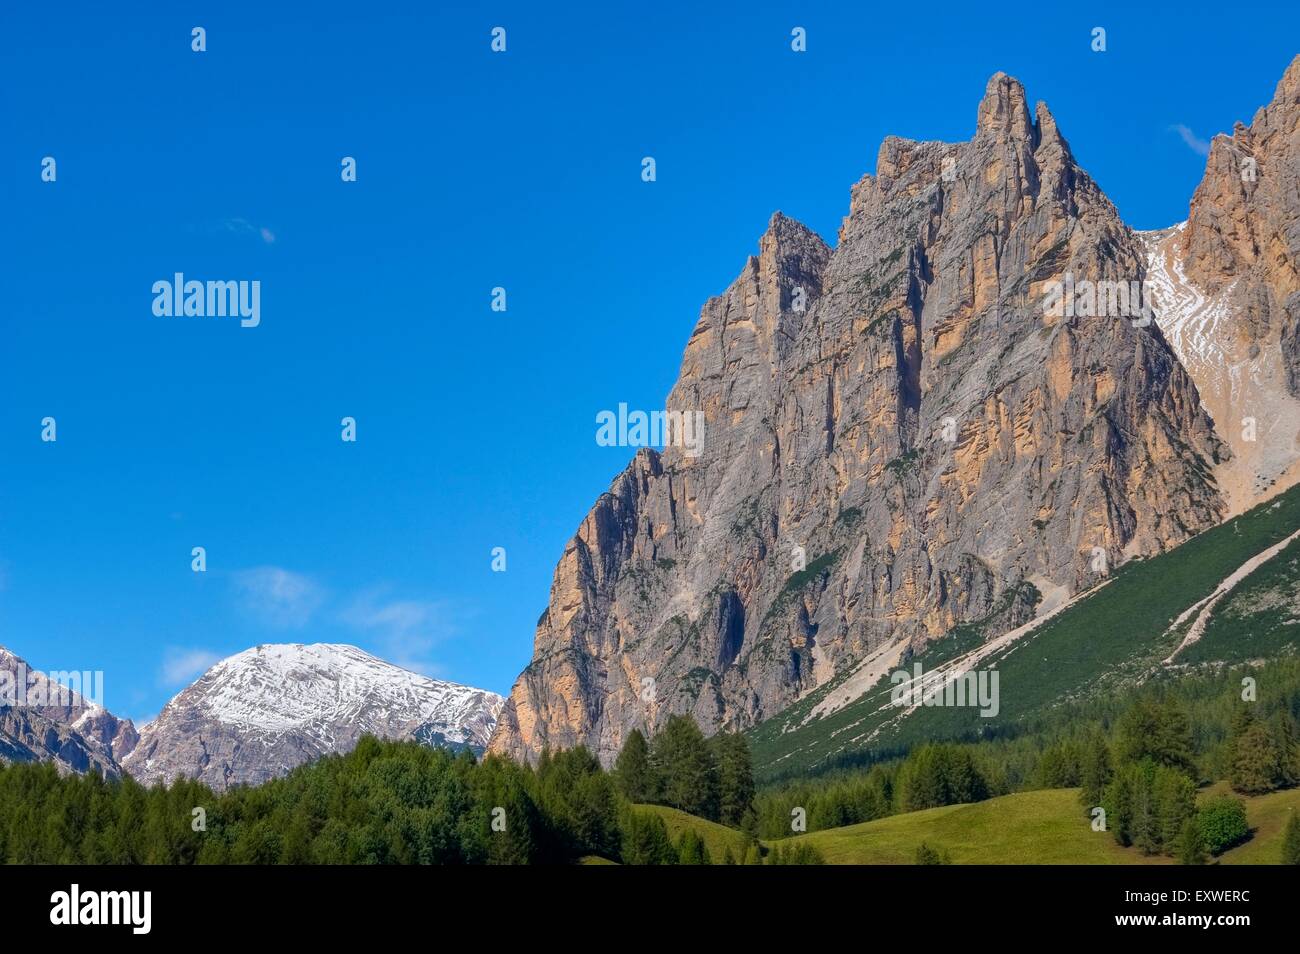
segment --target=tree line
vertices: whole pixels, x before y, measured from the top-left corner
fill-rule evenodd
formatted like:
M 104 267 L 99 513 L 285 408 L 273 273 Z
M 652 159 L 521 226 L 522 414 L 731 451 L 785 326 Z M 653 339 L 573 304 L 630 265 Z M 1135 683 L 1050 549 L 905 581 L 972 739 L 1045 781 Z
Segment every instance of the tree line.
M 984 740 L 925 744 L 905 754 L 888 754 L 871 766 L 831 769 L 820 775 L 780 782 L 761 789 L 756 798 L 757 834 L 764 839 L 789 836 L 793 811 L 802 810 L 809 831 L 840 827 L 920 809 L 1042 788 L 1081 788 L 1084 823 L 1102 824 L 1120 844 L 1198 864 L 1250 837 L 1243 802 L 1230 794 L 1198 801 L 1198 794 L 1209 784 L 1223 780 L 1234 793 L 1254 796 L 1300 784 L 1300 661 L 1284 660 L 1261 667 L 1238 667 L 1166 680 L 1081 703 L 1074 703 Z M 1300 863 L 1300 820 L 1291 820 L 1283 843 L 1286 863 Z
M 631 802 L 667 805 L 720 824 L 753 832 L 757 826 L 754 813 L 755 785 L 749 745 L 741 734 L 723 732 L 707 740 L 691 716 L 673 715 L 650 742 L 639 729 L 633 729 L 626 739 L 614 765 L 613 774 L 623 795 Z
M 107 781 L 95 774 L 62 777 L 50 764 L 0 765 L 0 860 L 23 863 L 563 863 L 590 856 L 633 863 L 817 863 L 817 853 L 795 841 L 765 849 L 760 841 L 1036 788 L 1080 788 L 1081 824 L 1101 824 L 1121 844 L 1196 864 L 1250 837 L 1243 805 L 1233 794 L 1197 799 L 1206 784 L 1224 780 L 1235 793 L 1254 796 L 1300 784 L 1300 661 L 1285 660 L 1262 669 L 1240 667 L 1166 681 L 1061 708 L 1013 732 L 981 741 L 930 743 L 872 764 L 756 788 L 750 751 L 744 736 L 726 732 L 707 739 L 689 716 L 673 716 L 652 736 L 633 730 L 609 772 L 585 749 L 543 753 L 534 765 L 366 738 L 348 755 L 326 757 L 269 783 L 216 793 L 191 780 L 146 789 L 130 779 Z M 745 833 L 734 851 L 688 830 L 671 837 L 662 817 L 645 805 L 668 806 Z M 1283 839 L 1285 857 L 1300 864 L 1300 821 L 1293 819 Z M 1259 679 L 1259 698 L 1244 699 L 1243 680 Z M 922 864 L 942 856 L 919 851 Z
M 635 864 L 804 863 L 815 860 L 806 852 L 767 852 L 752 838 L 745 849 L 712 858 L 699 835 L 689 830 L 670 840 L 663 820 L 637 802 L 668 804 L 737 827 L 753 816 L 754 787 L 748 748 L 742 736 L 725 734 L 706 741 L 689 717 L 673 717 L 649 743 L 638 733 L 645 757 L 638 767 L 635 742 L 629 742 L 621 771 L 607 772 L 586 748 L 542 753 L 534 766 L 495 756 L 480 759 L 410 742 L 384 742 L 367 736 L 348 754 L 327 756 L 259 786 L 238 786 L 219 794 L 200 783 L 183 779 L 147 788 L 130 779 L 106 780 L 97 773 L 63 776 L 51 763 L 0 765 L 0 861 L 25 864 L 563 864 L 589 856 Z

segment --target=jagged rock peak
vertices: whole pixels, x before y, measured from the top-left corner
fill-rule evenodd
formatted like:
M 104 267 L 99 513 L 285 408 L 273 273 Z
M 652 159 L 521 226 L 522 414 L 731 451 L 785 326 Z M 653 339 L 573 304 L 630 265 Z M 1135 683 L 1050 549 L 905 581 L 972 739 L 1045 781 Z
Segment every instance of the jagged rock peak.
M 600 499 L 563 552 L 536 635 L 533 660 L 515 684 L 489 748 L 529 759 L 544 748 L 584 744 L 609 764 L 632 726 L 653 729 L 672 713 L 689 711 L 706 730 L 747 727 L 774 715 L 878 651 L 920 647 L 974 621 L 994 635 L 1025 622 L 1039 595 L 1058 600 L 1092 583 L 1089 555 L 1101 549 L 1114 559 L 1157 552 L 1218 521 L 1221 504 L 1203 463 L 1219 449 L 1194 387 L 1158 333 L 1125 320 L 1063 318 L 1043 310 L 1044 284 L 1067 275 L 1127 281 L 1142 274 L 1144 252 L 1095 183 L 1077 166 L 1045 105 L 1030 112 L 1020 83 L 1000 73 L 989 82 L 974 138 L 962 144 L 885 138 L 874 173 L 857 182 L 833 252 L 798 224 L 774 215 L 759 250 L 725 292 L 704 304 L 667 406 L 703 414 L 706 438 L 694 458 L 668 447 L 659 473 L 638 462 Z
M 757 263 L 760 279 L 774 284 L 778 297 L 778 310 L 790 309 L 794 289 L 801 288 L 806 301 L 821 294 L 821 273 L 832 251 L 822 238 L 804 224 L 777 211 L 772 216 L 766 231 L 760 240 L 760 252 Z
M 769 241 L 779 244 L 811 242 L 825 244 L 817 233 L 801 222 L 787 215 L 780 210 L 776 210 L 770 217 L 767 228 L 761 239 L 761 244 L 767 245 Z
M 119 718 L 65 682 L 56 682 L 44 673 L 32 669 L 25 661 L 0 645 L 0 684 L 5 690 L 0 696 L 0 763 L 15 761 L 51 761 L 62 771 L 84 772 L 94 768 L 110 778 L 120 774 L 119 762 L 137 744 L 138 736 L 131 720 Z M 18 702 L 20 692 L 25 700 Z
M 1028 108 L 1024 87 L 1018 80 L 1002 72 L 996 72 L 989 80 L 978 111 L 977 134 L 996 138 L 1023 141 L 1032 141 L 1035 132 Z
M 1294 261 L 1300 241 L 1294 234 L 1298 173 L 1294 163 L 1300 150 L 1300 56 L 1295 57 L 1277 86 L 1272 102 L 1257 111 L 1250 126 L 1237 122 L 1231 135 L 1219 134 L 1213 138 L 1204 176 L 1192 199 L 1188 224 L 1182 243 L 1190 276 L 1212 292 L 1258 264 L 1278 294 L 1278 307 L 1300 286 Z
M 1300 54 L 1297 54 L 1293 59 L 1283 75 L 1276 88 L 1274 99 L 1274 104 L 1285 102 L 1300 103 Z
M 1237 512 L 1300 481 L 1300 348 L 1300 122 L 1300 57 L 1293 58 L 1270 103 L 1256 111 L 1251 124 L 1234 123 L 1233 133 L 1215 136 L 1184 227 L 1149 237 L 1152 274 L 1164 285 L 1162 323 L 1196 381 L 1203 400 L 1235 453 L 1216 474 Z M 1247 436 L 1244 421 L 1258 426 Z

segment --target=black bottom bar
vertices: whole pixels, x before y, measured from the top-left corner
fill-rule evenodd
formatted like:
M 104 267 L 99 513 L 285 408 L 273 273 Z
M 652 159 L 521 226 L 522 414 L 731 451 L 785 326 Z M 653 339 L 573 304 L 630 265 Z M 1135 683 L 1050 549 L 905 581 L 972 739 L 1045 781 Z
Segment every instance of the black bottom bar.
M 1064 941 L 1103 934 L 1183 937 L 1195 933 L 1227 940 L 1250 931 L 1279 931 L 1295 923 L 1296 871 L 1278 867 L 881 867 L 575 868 L 179 868 L 33 867 L 0 869 L 0 921 L 10 944 L 30 935 L 93 935 L 131 943 L 211 937 L 338 941 L 353 937 L 374 941 L 375 933 L 459 925 L 490 941 L 520 933 L 548 932 L 567 922 L 571 940 L 596 940 L 660 923 L 664 944 L 692 946 L 715 932 L 722 938 L 822 924 L 827 931 L 860 930 L 863 940 L 900 934 L 926 939 L 1027 936 Z M 678 934 L 663 920 L 697 925 L 689 936 Z M 71 924 L 74 905 L 78 920 L 116 920 L 118 924 Z M 453 944 L 458 928 L 438 942 Z

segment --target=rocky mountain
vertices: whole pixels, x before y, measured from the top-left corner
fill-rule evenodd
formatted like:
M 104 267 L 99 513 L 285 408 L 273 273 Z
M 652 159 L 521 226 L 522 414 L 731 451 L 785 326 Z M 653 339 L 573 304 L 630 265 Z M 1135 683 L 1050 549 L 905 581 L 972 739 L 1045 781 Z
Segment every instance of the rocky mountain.
M 994 638 L 1057 606 L 1131 557 L 1159 553 L 1220 522 L 1231 507 L 1214 474 L 1233 454 L 1216 431 L 1195 384 L 1137 292 L 1149 269 L 1149 242 L 1129 229 L 1075 157 L 1046 105 L 1030 106 L 1020 82 L 997 73 L 979 103 L 974 138 L 962 144 L 885 139 L 872 174 L 855 184 L 835 248 L 778 212 L 736 281 L 702 309 L 666 407 L 705 415 L 703 448 L 642 449 L 595 504 L 562 554 L 536 635 L 533 659 L 514 685 L 489 748 L 529 759 L 543 748 L 585 744 L 608 764 L 632 727 L 654 728 L 670 713 L 690 712 L 706 730 L 752 726 L 850 671 L 918 651 L 965 623 Z M 1245 268 L 1238 244 L 1230 244 L 1216 267 Z M 1248 267 L 1275 278 L 1286 270 L 1254 259 Z
M 1300 480 L 1300 60 L 1298 56 L 1281 80 L 1271 103 L 1258 111 L 1249 127 L 1237 122 L 1233 134 L 1213 138 L 1203 180 L 1193 196 L 1188 220 L 1171 229 L 1146 235 L 1152 280 L 1156 282 L 1161 326 L 1199 388 L 1202 399 L 1233 453 L 1214 475 L 1235 512 Z
M 120 719 L 82 695 L 71 681 L 54 681 L 46 674 L 33 669 L 22 659 L 0 646 L 0 762 L 33 761 L 51 761 L 64 770 L 81 772 L 96 769 L 109 778 L 120 775 L 118 761 L 132 750 L 138 739 L 134 725 L 128 720 Z
M 1169 551 L 1131 564 L 1068 602 L 1022 626 L 991 638 L 977 626 L 964 627 L 898 666 L 896 659 L 883 668 L 872 660 L 813 692 L 747 733 L 757 777 L 767 780 L 794 777 L 844 761 L 861 762 L 865 750 L 900 751 L 931 741 L 1017 735 L 1072 702 L 1126 695 L 1158 674 L 1173 676 L 1247 662 L 1294 656 L 1300 612 L 1300 489 L 1297 485 Z M 946 683 L 967 673 L 983 680 L 988 707 L 919 704 L 929 690 L 943 695 Z M 914 672 L 919 665 L 923 675 L 910 699 L 896 700 L 892 669 Z
M 331 644 L 260 645 L 219 662 L 167 704 L 156 719 L 142 727 L 139 742 L 121 763 L 132 776 L 147 784 L 181 776 L 197 778 L 219 792 L 233 784 L 262 782 L 325 754 L 349 751 L 363 734 L 481 750 L 486 745 L 504 700 L 493 693 L 425 677 L 385 662 L 352 646 Z

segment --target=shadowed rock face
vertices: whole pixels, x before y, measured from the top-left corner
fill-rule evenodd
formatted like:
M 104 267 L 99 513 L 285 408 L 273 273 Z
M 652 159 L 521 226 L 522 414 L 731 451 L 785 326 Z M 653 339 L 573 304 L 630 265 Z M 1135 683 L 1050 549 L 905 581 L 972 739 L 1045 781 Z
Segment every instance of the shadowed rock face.
M 1224 450 L 1199 404 L 1195 387 L 1155 325 L 1111 317 L 1053 317 L 1044 310 L 1045 284 L 1053 280 L 1142 281 L 1144 248 L 1075 159 L 1044 104 L 1030 110 L 1020 83 L 1000 73 L 988 83 L 972 141 L 956 144 L 885 139 L 874 174 L 856 183 L 836 249 L 779 212 L 731 288 L 705 304 L 666 407 L 704 412 L 703 452 L 641 450 L 597 503 L 564 549 L 535 638 L 535 653 L 502 712 L 489 749 L 527 758 L 542 750 L 585 744 L 608 764 L 632 727 L 653 728 L 672 713 L 690 712 L 706 730 L 745 727 L 774 714 L 884 642 L 936 640 L 961 621 L 985 620 L 995 634 L 1031 617 L 1038 589 L 1074 591 L 1095 578 L 1094 560 L 1103 553 L 1108 565 L 1169 547 L 1219 520 L 1224 506 L 1208 471 Z

